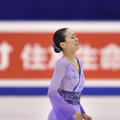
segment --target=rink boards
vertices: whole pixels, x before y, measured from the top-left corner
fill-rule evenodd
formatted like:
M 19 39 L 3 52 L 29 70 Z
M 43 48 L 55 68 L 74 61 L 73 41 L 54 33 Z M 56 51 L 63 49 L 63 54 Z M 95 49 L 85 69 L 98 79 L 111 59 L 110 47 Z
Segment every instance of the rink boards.
M 23 95 L 28 96 L 26 95 L 34 96 L 47 95 L 48 88 L 50 83 L 50 81 L 45 81 L 47 80 L 41 81 L 43 80 L 37 81 L 28 81 L 30 80 L 26 81 L 14 81 L 10 80 L 12 81 L 1 81 L 0 84 L 0 95 L 14 95 L 19 96 Z M 110 80 L 106 81 L 102 81 L 102 83 L 100 80 L 88 81 L 88 79 L 85 83 L 84 88 L 82 94 L 83 95 L 120 95 L 120 83 L 117 79 L 117 81 L 113 80 L 109 81 Z
M 85 79 L 86 77 L 85 86 L 83 91 L 83 95 L 120 95 L 120 35 L 120 22 L 115 22 L 105 21 L 101 22 L 89 21 L 84 22 L 80 21 L 34 21 L 36 22 L 30 21 L 17 21 L 9 22 L 1 21 L 0 24 L 0 95 L 18 95 L 16 96 L 25 95 L 47 95 L 48 87 L 53 74 L 56 61 L 63 55 L 61 54 L 55 54 L 51 46 L 53 43 L 52 38 L 55 31 L 60 28 L 66 27 L 72 29 L 76 34 L 79 40 L 79 44 L 80 48 L 77 52 L 75 56 L 81 59 L 84 71 Z

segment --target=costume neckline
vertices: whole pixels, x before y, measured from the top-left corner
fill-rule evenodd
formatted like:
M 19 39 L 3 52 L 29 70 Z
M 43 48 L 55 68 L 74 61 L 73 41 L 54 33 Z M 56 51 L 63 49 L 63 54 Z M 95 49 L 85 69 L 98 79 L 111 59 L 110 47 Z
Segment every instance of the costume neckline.
M 62 59 L 66 59 L 73 67 L 79 75 L 79 79 L 81 74 L 81 69 L 80 64 L 78 58 L 75 57 L 79 66 L 79 73 L 77 70 L 71 62 L 66 58 L 62 58 Z

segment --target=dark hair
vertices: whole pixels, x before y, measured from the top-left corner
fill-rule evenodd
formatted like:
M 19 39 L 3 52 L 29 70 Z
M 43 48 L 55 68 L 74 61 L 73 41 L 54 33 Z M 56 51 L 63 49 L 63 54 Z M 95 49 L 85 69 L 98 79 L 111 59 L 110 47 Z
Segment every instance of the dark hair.
M 58 30 L 54 33 L 53 40 L 54 43 L 53 46 L 55 52 L 58 53 L 63 50 L 62 49 L 60 46 L 60 42 L 65 42 L 65 37 L 66 37 L 64 33 L 65 33 L 65 31 L 69 28 L 63 28 Z

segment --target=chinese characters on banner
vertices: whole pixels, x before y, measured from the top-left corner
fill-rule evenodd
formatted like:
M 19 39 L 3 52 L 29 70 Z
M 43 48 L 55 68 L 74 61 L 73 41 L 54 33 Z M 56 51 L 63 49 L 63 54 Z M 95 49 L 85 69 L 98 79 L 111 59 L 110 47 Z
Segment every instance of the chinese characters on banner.
M 54 52 L 52 47 L 51 47 L 53 43 L 52 39 L 53 33 L 2 33 L 0 35 L 0 78 L 51 78 L 53 73 L 54 68 L 57 60 L 62 56 L 62 52 L 58 54 Z M 120 34 L 104 34 L 87 33 L 81 34 L 83 33 L 77 33 L 77 36 L 79 40 L 79 44 L 80 48 L 77 52 L 75 56 L 81 59 L 84 72 L 86 78 L 119 78 L 120 76 L 119 71 L 120 73 Z

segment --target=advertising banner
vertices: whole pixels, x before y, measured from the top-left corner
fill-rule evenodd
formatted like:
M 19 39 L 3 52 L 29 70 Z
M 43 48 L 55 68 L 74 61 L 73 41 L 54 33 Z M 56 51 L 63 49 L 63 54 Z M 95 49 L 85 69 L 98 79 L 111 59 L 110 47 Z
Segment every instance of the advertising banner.
M 52 47 L 53 41 L 53 34 L 55 33 L 49 33 L 45 32 L 47 33 L 0 33 L 0 78 L 46 78 L 48 79 L 52 77 L 52 76 L 56 61 L 62 56 L 62 53 L 56 53 L 54 52 Z M 77 36 L 79 40 L 79 49 L 76 54 L 76 58 L 77 56 L 82 62 L 84 70 L 85 77 L 88 78 L 108 78 L 106 79 L 113 78 L 120 78 L 120 33 L 76 33 Z

